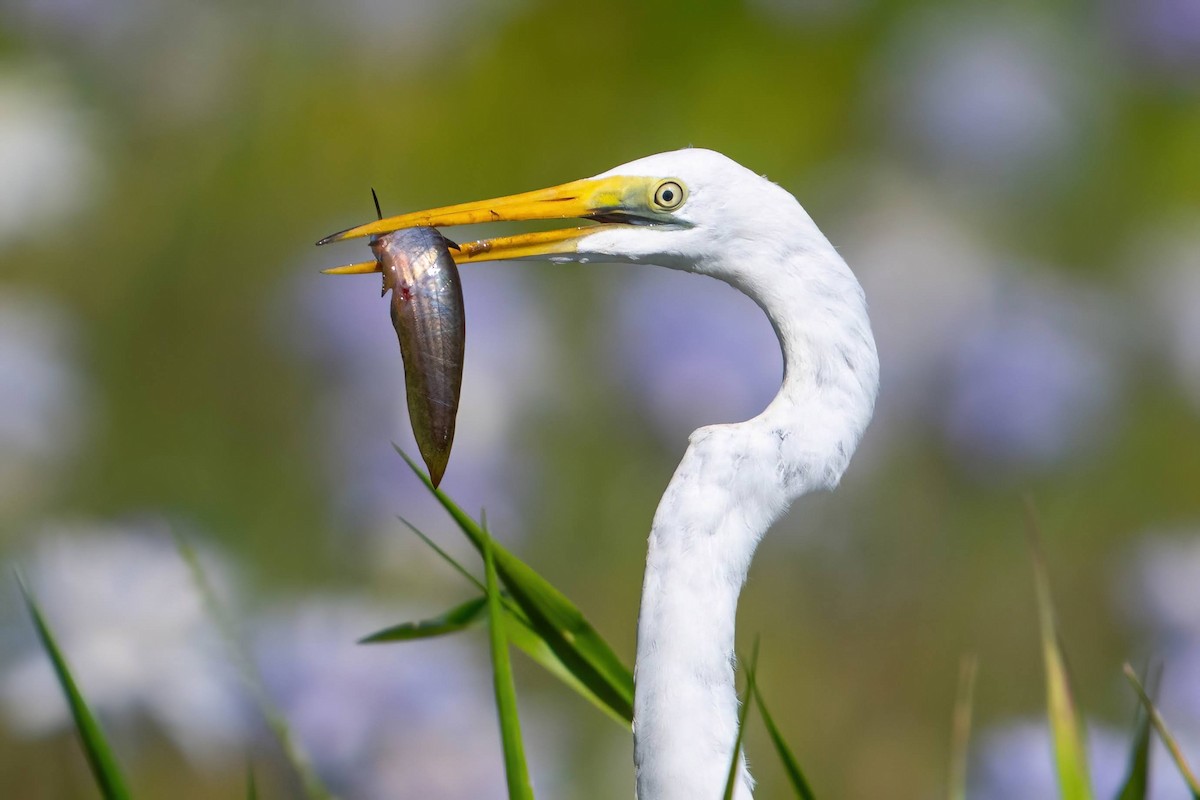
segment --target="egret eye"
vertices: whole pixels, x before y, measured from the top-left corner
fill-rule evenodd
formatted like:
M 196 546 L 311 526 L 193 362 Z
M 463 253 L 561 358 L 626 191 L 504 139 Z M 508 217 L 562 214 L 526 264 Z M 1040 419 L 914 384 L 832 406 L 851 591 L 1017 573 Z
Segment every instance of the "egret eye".
M 663 210 L 672 210 L 680 206 L 684 199 L 684 191 L 681 185 L 674 181 L 665 181 L 656 188 L 654 196 L 654 203 Z

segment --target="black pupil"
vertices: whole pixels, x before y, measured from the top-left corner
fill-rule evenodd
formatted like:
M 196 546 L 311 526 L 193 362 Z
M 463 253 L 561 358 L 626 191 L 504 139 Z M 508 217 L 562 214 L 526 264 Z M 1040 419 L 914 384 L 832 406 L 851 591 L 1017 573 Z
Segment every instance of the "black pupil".
M 664 202 L 668 203 L 673 200 L 674 194 L 672 190 L 668 189 L 664 189 L 662 193 L 662 198 Z

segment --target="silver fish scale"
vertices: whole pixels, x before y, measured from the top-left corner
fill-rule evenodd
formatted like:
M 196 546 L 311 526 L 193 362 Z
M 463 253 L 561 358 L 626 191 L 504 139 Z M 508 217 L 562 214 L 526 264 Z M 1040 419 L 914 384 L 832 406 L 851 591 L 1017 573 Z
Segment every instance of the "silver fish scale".
M 433 228 L 408 228 L 377 237 L 370 243 L 383 275 L 383 293 L 391 292 L 391 318 L 398 337 L 403 360 L 408 408 L 415 439 L 434 485 L 438 485 L 446 468 L 452 444 L 461 389 L 465 343 L 465 317 L 462 290 L 457 267 L 442 236 Z

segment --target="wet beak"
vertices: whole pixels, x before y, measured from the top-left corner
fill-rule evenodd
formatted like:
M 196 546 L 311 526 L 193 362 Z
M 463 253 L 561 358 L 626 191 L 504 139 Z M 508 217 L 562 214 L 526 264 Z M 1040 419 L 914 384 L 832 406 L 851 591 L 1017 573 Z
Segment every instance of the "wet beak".
M 321 245 L 357 237 L 375 236 L 410 227 L 442 227 L 493 222 L 565 219 L 618 220 L 629 213 L 627 209 L 644 207 L 653 187 L 654 180 L 625 176 L 587 179 L 539 190 L 400 215 L 365 224 L 325 237 L 316 244 Z M 463 243 L 450 253 L 458 264 L 483 261 L 532 258 L 575 253 L 582 238 L 603 229 L 606 225 L 589 225 L 556 230 L 542 231 Z M 371 261 L 324 270 L 331 274 L 351 274 L 373 272 L 379 270 L 378 263 Z

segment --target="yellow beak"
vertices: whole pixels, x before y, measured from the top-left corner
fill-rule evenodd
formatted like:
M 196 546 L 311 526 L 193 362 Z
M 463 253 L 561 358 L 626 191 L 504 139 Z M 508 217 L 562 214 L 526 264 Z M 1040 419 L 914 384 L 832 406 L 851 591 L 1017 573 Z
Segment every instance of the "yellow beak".
M 653 192 L 654 179 L 623 176 L 580 180 L 545 189 L 400 215 L 361 225 L 323 238 L 316 244 L 321 245 L 356 237 L 375 236 L 410 227 L 443 227 L 491 222 L 580 218 L 599 219 L 646 207 Z M 592 225 L 494 238 L 460 244 L 460 250 L 452 250 L 451 255 L 458 264 L 494 260 L 516 259 L 576 252 L 579 240 L 606 227 Z M 324 270 L 330 274 L 352 274 L 379 271 L 378 263 L 371 261 Z

